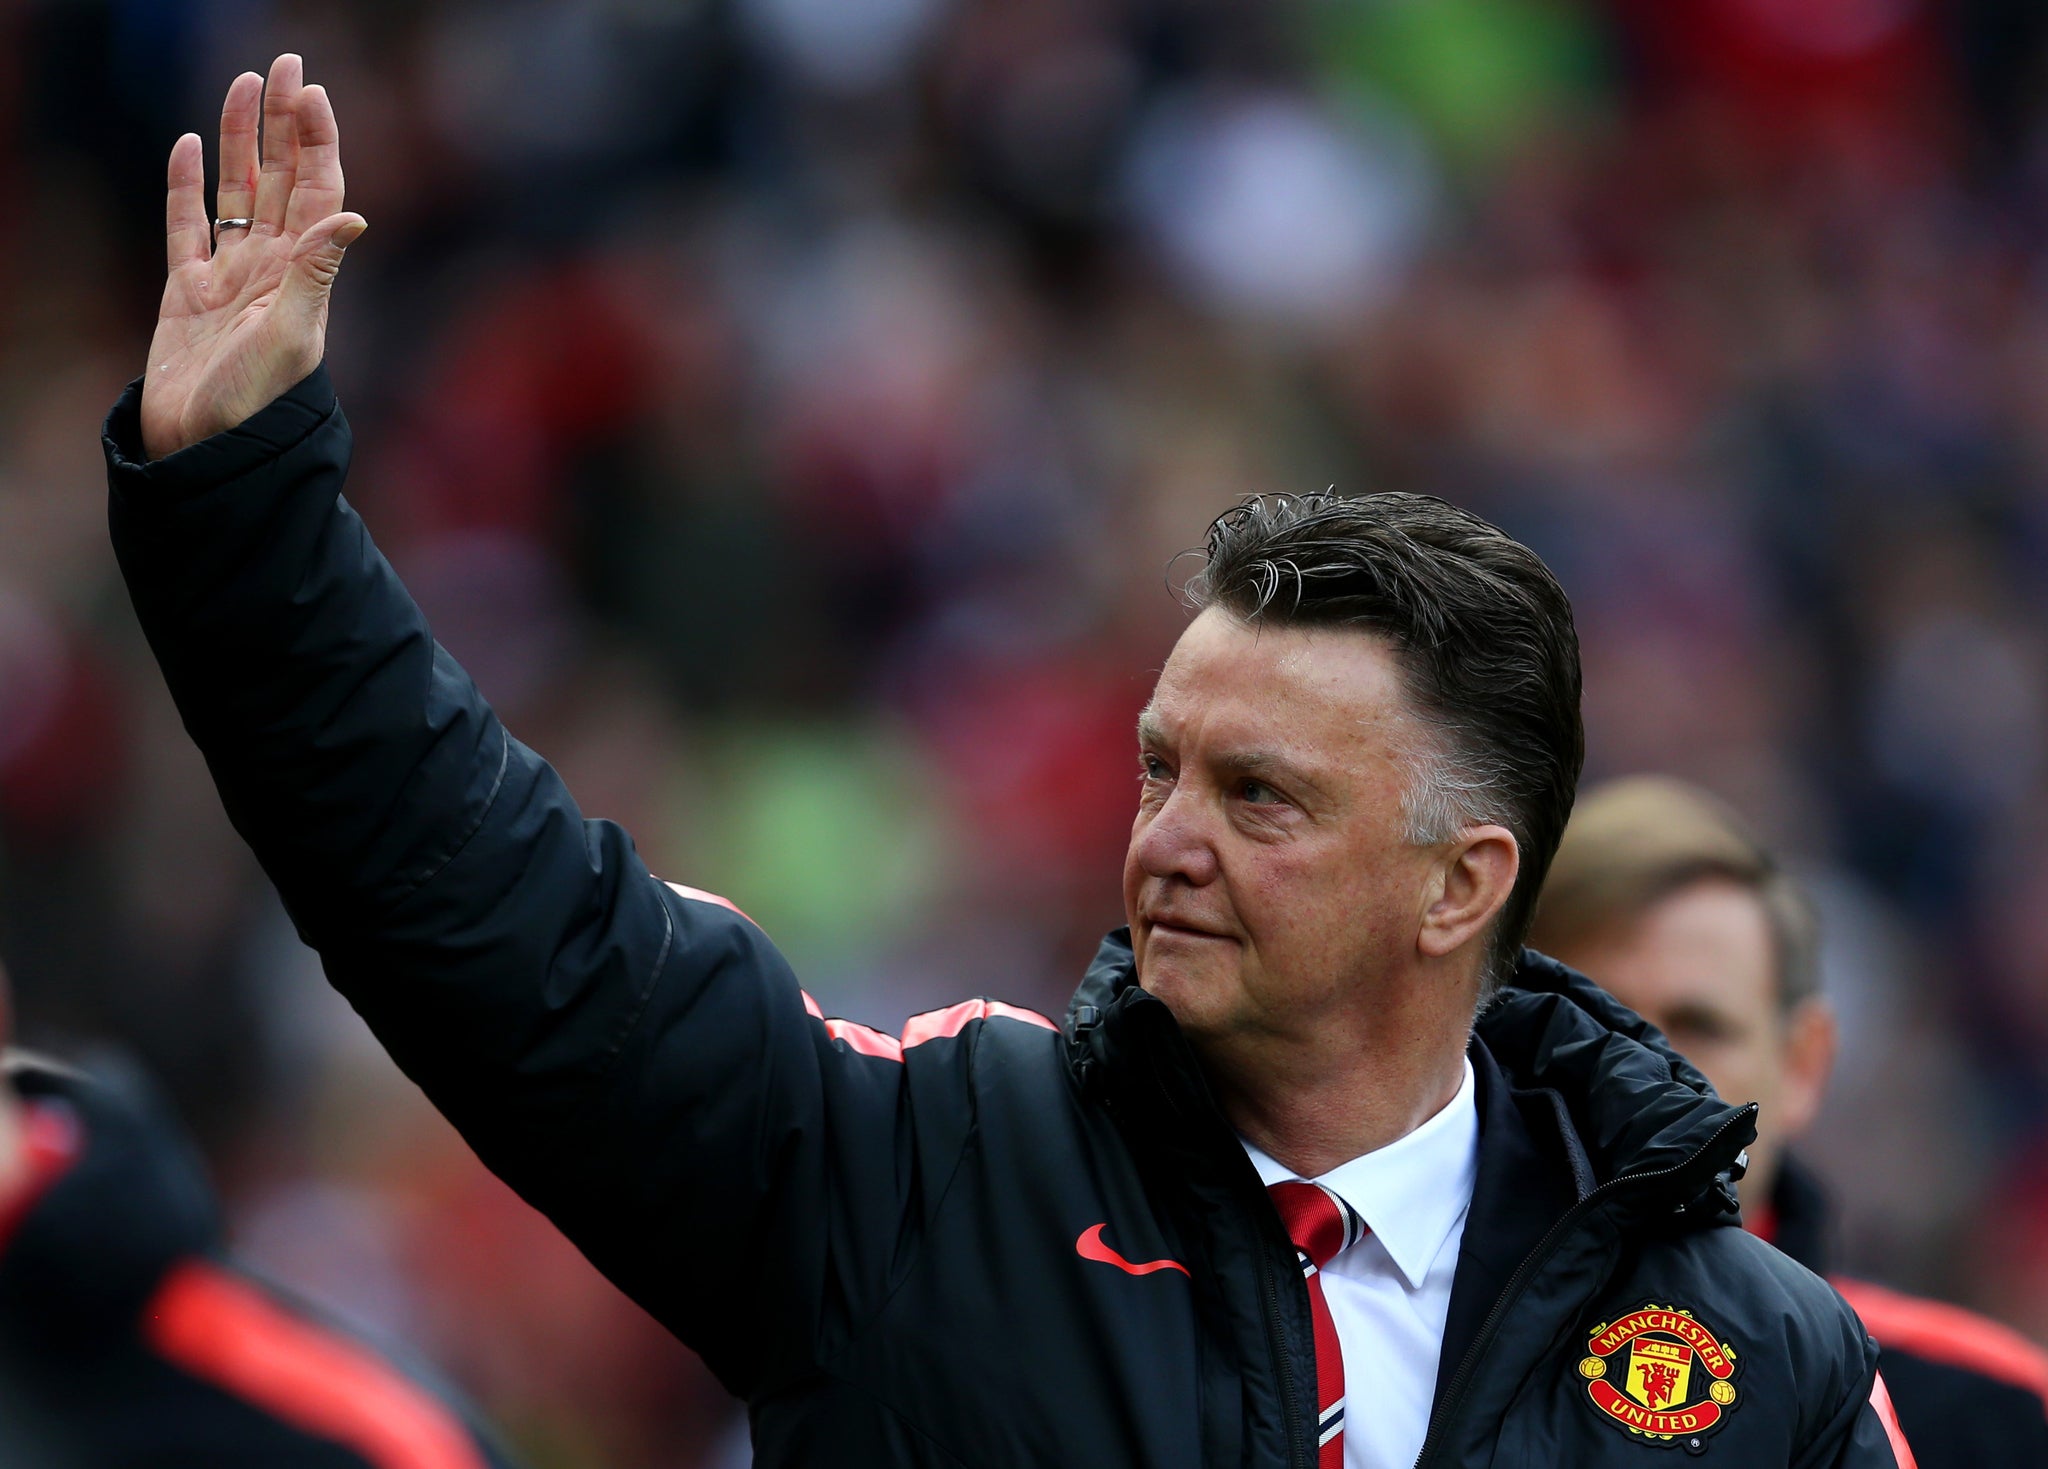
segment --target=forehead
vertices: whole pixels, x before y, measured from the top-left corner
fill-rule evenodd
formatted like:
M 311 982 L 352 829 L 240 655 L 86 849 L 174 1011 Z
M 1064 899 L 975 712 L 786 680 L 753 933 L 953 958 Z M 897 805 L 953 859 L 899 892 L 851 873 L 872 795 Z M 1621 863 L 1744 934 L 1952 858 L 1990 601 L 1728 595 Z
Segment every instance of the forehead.
M 1144 720 L 1148 732 L 1164 737 L 1243 738 L 1298 751 L 1339 750 L 1362 743 L 1383 749 L 1403 736 L 1409 719 L 1397 658 L 1389 642 L 1374 633 L 1346 628 L 1251 626 L 1213 607 L 1196 618 L 1182 634 L 1160 675 Z
M 1757 893 L 1733 881 L 1716 878 L 1692 883 L 1658 900 L 1624 931 L 1592 946 L 1587 972 L 1624 1002 L 1648 1015 L 1682 1003 L 1759 1018 L 1776 1007 L 1775 952 L 1769 918 Z

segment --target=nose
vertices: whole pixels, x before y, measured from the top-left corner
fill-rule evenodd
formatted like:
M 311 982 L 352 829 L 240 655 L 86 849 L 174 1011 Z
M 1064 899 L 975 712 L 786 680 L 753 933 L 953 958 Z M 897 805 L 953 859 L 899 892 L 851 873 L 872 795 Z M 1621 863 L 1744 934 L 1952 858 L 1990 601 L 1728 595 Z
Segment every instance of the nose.
M 1184 784 L 1173 790 L 1157 811 L 1140 815 L 1132 840 L 1132 854 L 1138 866 L 1148 877 L 1162 880 L 1178 878 L 1198 888 L 1216 879 L 1219 868 L 1212 826 L 1213 810 L 1190 785 Z

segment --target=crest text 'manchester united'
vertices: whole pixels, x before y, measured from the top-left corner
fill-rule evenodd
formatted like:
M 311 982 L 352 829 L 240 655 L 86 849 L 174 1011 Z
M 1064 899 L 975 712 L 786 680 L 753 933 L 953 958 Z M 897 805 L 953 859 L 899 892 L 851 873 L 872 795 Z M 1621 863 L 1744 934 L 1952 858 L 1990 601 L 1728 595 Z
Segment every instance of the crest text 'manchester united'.
M 1652 1304 L 1594 1328 L 1579 1369 L 1592 1404 L 1601 1415 L 1629 1432 L 1660 1440 L 1693 1439 L 1719 1425 L 1736 1400 L 1736 1354 L 1688 1310 Z

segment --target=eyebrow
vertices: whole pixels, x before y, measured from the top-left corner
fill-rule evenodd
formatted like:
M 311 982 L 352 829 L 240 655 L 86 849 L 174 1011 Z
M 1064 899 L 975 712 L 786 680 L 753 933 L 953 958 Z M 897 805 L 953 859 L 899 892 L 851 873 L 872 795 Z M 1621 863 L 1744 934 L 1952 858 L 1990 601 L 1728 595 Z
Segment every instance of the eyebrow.
M 1323 783 L 1310 771 L 1296 761 L 1277 751 L 1252 748 L 1225 752 L 1216 756 L 1213 763 L 1224 771 L 1242 775 L 1277 775 L 1320 792 Z M 1137 738 L 1142 748 L 1157 748 L 1173 743 L 1155 710 L 1148 706 L 1137 718 Z
M 1750 1029 L 1740 1018 L 1702 1001 L 1683 1001 L 1673 1006 L 1665 1017 L 1674 1029 L 1681 1026 L 1717 1037 L 1736 1037 Z

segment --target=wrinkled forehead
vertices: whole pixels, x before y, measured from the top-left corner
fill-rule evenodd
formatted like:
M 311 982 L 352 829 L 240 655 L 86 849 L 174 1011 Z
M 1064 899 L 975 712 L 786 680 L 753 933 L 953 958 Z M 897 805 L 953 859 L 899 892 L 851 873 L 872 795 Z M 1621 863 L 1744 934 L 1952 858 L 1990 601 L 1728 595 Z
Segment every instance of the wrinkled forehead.
M 1158 744 L 1194 740 L 1288 751 L 1299 757 L 1406 746 L 1415 731 L 1395 652 L 1388 640 L 1368 631 L 1334 627 L 1248 625 L 1220 609 L 1205 610 L 1185 630 L 1163 668 L 1140 722 L 1140 736 Z

